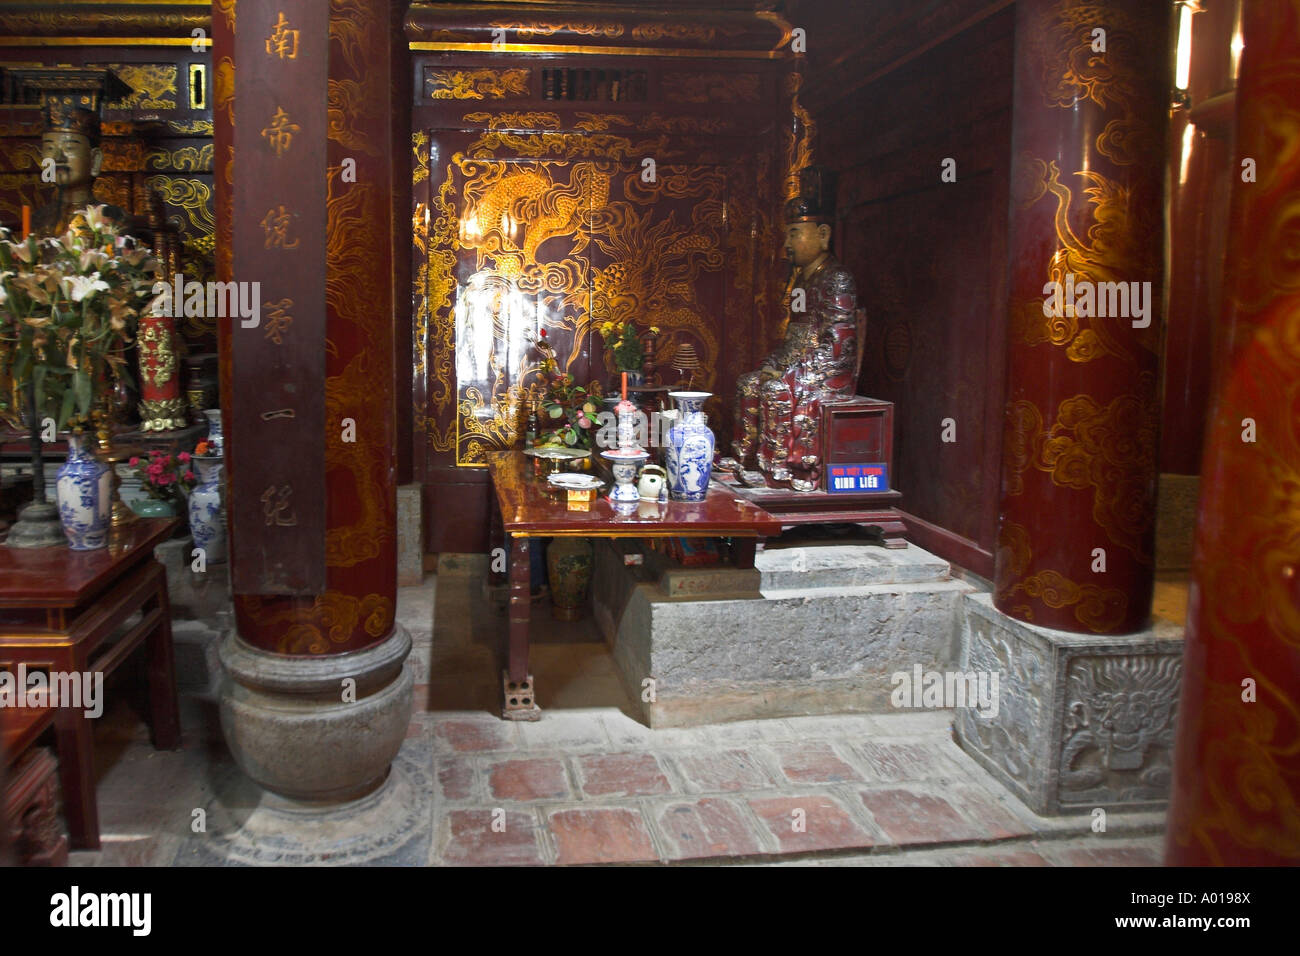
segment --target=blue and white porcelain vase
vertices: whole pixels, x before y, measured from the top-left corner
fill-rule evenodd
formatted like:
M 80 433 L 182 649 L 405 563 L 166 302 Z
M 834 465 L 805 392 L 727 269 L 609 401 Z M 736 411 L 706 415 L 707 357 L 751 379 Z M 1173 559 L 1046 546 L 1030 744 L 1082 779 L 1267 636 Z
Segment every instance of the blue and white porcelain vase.
M 668 476 L 669 494 L 674 501 L 702 502 L 706 497 L 711 475 L 716 438 L 708 427 L 702 409 L 705 401 L 713 395 L 707 392 L 670 392 L 670 397 L 674 399 L 680 413 L 680 420 L 669 429 L 665 451 L 665 464 Z
M 219 456 L 195 456 L 191 460 L 197 466 L 199 481 L 190 493 L 189 504 L 189 524 L 195 547 L 203 549 L 206 563 L 223 561 L 226 557 L 227 541 L 222 485 L 223 458 Z
M 203 413 L 207 419 L 209 428 L 207 438 L 213 454 L 220 456 L 224 455 L 224 450 L 221 415 L 221 409 L 206 409 Z
M 94 456 L 87 448 L 91 439 L 83 435 L 70 435 L 66 461 L 57 471 L 56 494 L 61 523 L 71 549 L 79 551 L 95 550 L 106 547 L 111 524 L 112 494 L 112 473 L 109 466 Z

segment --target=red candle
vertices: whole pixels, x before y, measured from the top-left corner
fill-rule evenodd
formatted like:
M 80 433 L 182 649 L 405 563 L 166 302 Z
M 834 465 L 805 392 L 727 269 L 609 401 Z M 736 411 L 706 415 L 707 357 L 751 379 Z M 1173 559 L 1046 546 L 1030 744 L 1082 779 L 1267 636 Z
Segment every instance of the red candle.
M 625 402 L 627 399 L 627 372 L 625 371 L 621 373 L 622 375 L 622 398 Z
M 31 230 L 31 207 L 25 204 L 22 208 L 22 238 L 25 242 L 29 235 Z

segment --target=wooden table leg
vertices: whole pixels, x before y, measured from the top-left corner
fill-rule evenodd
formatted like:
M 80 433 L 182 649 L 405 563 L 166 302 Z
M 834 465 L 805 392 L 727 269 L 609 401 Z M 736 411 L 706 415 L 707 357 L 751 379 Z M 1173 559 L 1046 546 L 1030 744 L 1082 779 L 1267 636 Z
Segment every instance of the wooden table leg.
M 532 550 L 530 538 L 515 535 L 511 540 L 509 571 L 510 592 L 509 607 L 508 667 L 503 682 L 505 704 L 503 714 L 504 719 L 527 720 L 540 720 L 540 710 L 536 703 L 532 677 L 528 669 L 529 645 L 529 624 L 531 604 L 530 590 Z
M 101 849 L 93 764 L 93 736 L 90 722 L 82 709 L 63 706 L 56 709 L 55 726 L 64 814 L 68 825 L 71 846 L 75 849 L 94 850 Z
M 506 553 L 507 540 L 505 536 L 503 522 L 500 512 L 500 506 L 495 494 L 491 495 L 489 538 L 489 584 L 496 586 L 506 583 L 506 574 L 497 570 L 497 556 Z
M 161 613 L 159 623 L 146 639 L 146 647 L 152 730 L 155 749 L 178 749 L 181 745 L 181 737 L 174 660 L 174 651 L 169 598 L 165 573 L 157 575 L 157 592 L 145 603 L 144 614 L 155 608 Z
M 735 567 L 739 569 L 750 569 L 754 568 L 757 545 L 757 538 L 732 538 L 733 558 Z

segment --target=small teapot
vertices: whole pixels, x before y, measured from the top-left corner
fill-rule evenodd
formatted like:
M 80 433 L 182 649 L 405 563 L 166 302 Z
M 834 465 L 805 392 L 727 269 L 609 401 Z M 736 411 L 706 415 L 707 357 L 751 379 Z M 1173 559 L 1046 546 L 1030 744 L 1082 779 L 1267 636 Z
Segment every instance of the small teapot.
M 652 464 L 648 464 L 642 468 L 637 486 L 639 494 L 642 500 L 660 501 L 666 493 L 667 473 L 663 467 Z

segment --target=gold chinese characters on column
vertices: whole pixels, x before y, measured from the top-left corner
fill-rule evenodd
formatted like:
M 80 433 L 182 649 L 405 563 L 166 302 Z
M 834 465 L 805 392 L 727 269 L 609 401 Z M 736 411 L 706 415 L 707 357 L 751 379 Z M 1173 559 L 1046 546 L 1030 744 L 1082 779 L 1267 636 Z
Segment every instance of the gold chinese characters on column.
M 266 40 L 266 51 L 268 55 L 275 56 L 282 60 L 287 59 L 297 59 L 298 53 L 299 30 L 292 29 L 284 13 L 280 12 L 271 34 Z
M 267 139 L 278 159 L 292 146 L 293 134 L 299 131 L 301 127 L 297 124 L 291 122 L 289 117 L 283 108 L 278 105 L 269 125 L 261 131 L 261 135 Z

